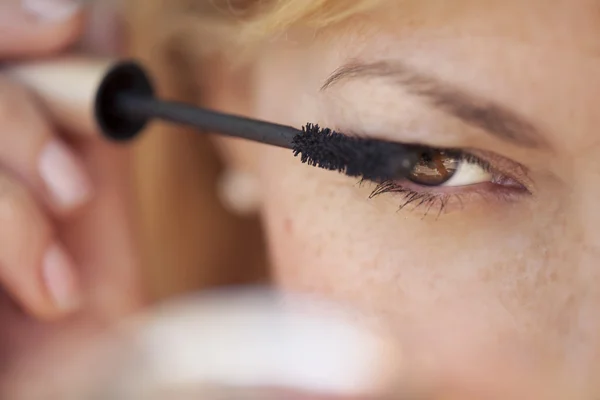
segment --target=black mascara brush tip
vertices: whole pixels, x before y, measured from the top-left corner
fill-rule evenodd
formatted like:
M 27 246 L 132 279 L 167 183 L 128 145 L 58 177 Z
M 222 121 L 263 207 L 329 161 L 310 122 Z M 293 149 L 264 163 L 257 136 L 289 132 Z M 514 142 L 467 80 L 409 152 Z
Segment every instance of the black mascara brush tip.
M 299 156 L 303 163 L 325 169 L 340 172 L 352 177 L 360 177 L 368 180 L 381 181 L 403 178 L 407 176 L 418 161 L 418 152 L 413 147 L 392 142 L 348 136 L 333 131 L 327 128 L 320 129 L 319 125 L 307 124 L 302 130 L 302 134 L 296 135 L 292 141 L 294 155 Z

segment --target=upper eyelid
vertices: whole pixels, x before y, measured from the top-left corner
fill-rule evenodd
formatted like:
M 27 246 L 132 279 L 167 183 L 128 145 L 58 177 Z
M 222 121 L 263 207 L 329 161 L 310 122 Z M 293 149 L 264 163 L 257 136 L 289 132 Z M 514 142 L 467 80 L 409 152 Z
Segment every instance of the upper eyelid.
M 410 93 L 423 98 L 431 105 L 467 123 L 494 135 L 499 138 L 517 145 L 530 148 L 550 149 L 550 146 L 539 128 L 514 111 L 473 94 L 421 72 L 401 62 L 388 60 L 372 62 L 361 62 L 355 60 L 339 68 L 330 75 L 321 87 L 322 91 L 343 81 L 347 80 L 371 78 L 381 78 L 388 79 Z
M 476 157 L 485 161 L 498 172 L 508 175 L 529 187 L 534 186 L 531 178 L 529 169 L 522 164 L 505 157 L 492 152 L 476 149 L 467 148 L 467 149 L 462 150 Z
M 333 107 L 333 114 L 323 116 L 335 131 L 346 135 L 370 139 L 377 139 L 409 145 L 458 152 L 475 157 L 484 162 L 479 164 L 514 179 L 533 191 L 534 187 L 529 169 L 522 164 L 506 156 L 487 150 L 483 150 L 489 142 L 479 140 L 474 147 L 476 138 L 482 138 L 473 134 L 473 130 L 456 121 L 446 119 L 432 114 L 431 110 L 421 110 L 417 107 L 407 120 L 402 114 L 382 114 L 379 109 L 372 112 L 351 101 L 341 103 L 343 111 L 339 115 L 337 109 Z M 530 150 L 517 151 L 508 147 L 495 145 L 495 149 L 500 149 L 503 153 L 507 152 L 521 154 L 530 153 Z M 335 97 L 325 96 L 323 105 L 336 105 Z M 369 126 L 378 126 L 375 130 Z M 462 147 L 456 143 L 464 143 Z
M 445 150 L 451 152 L 460 153 L 461 157 L 475 162 L 479 165 L 483 167 L 489 172 L 501 173 L 523 184 L 530 192 L 534 192 L 534 186 L 531 178 L 529 169 L 522 164 L 512 160 L 509 158 L 491 151 L 483 150 L 467 146 L 463 147 L 451 146 L 443 146 L 428 144 L 423 141 L 415 142 L 406 142 L 395 139 L 393 142 L 430 149 L 439 150 Z M 373 134 L 359 131 L 354 129 L 335 130 L 340 133 L 368 139 L 376 137 Z

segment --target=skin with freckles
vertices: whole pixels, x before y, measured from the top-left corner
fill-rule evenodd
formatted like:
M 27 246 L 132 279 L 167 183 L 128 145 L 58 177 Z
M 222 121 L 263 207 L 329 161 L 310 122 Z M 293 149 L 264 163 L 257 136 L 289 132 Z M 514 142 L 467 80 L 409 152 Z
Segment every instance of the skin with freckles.
M 600 191 L 600 113 L 596 112 L 600 93 L 600 2 L 593 0 L 560 0 L 444 1 L 426 0 L 418 2 L 385 1 L 371 12 L 316 36 L 299 28 L 264 49 L 247 78 L 255 89 L 242 107 L 238 95 L 226 87 L 215 87 L 212 106 L 298 127 L 310 121 L 341 131 L 397 141 L 460 149 L 486 160 L 499 175 L 511 177 L 522 185 L 520 189 L 481 182 L 456 187 L 410 187 L 447 198 L 447 207 L 439 211 L 440 203 L 414 202 L 398 211 L 407 201 L 403 193 L 386 193 L 369 200 L 375 185 L 305 166 L 284 150 L 253 146 L 246 149 L 255 156 L 251 163 L 261 180 L 263 210 L 277 282 L 286 289 L 317 293 L 352 305 L 377 325 L 394 328 L 406 350 L 407 362 L 436 388 L 450 383 L 457 394 L 471 393 L 467 388 L 482 385 L 486 398 L 512 376 L 545 376 L 549 394 L 564 383 L 584 398 L 600 393 L 594 385 L 600 368 L 599 301 L 600 214 L 597 201 Z M 486 124 L 465 120 L 418 93 L 406 77 L 354 74 L 321 90 L 330 75 L 349 63 L 369 64 L 381 62 L 401 66 L 469 96 L 466 102 L 487 110 L 487 104 L 498 105 L 534 128 L 542 145 L 536 147 L 493 135 Z M 234 155 L 244 143 L 224 141 Z M 235 107 L 227 100 L 236 95 Z

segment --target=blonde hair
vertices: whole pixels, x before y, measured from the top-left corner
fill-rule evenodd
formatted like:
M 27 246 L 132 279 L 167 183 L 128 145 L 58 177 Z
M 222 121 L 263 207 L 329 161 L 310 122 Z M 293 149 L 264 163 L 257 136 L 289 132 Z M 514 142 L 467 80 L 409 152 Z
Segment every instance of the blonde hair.
M 247 37 L 254 39 L 278 33 L 298 23 L 302 23 L 317 29 L 333 25 L 367 9 L 374 6 L 377 0 L 334 0 L 286 1 L 277 0 L 267 7 L 260 3 L 255 18 L 250 20 L 243 29 L 243 34 Z
M 172 22 L 167 30 L 161 29 L 169 35 L 169 40 L 176 43 L 189 42 L 196 50 L 209 52 L 217 50 L 230 49 L 236 54 L 247 53 L 261 42 L 283 34 L 288 30 L 299 25 L 317 32 L 334 26 L 348 19 L 372 8 L 382 0 L 171 0 L 169 7 Z M 199 45 L 203 39 L 203 46 Z

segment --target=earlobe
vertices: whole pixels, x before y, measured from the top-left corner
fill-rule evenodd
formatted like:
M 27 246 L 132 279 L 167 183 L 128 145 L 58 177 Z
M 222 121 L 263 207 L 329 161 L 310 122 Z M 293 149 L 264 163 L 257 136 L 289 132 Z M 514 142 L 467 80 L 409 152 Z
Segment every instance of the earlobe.
M 211 140 L 224 163 L 225 167 L 219 178 L 218 185 L 218 197 L 225 208 L 234 213 L 241 216 L 253 216 L 259 211 L 261 202 L 258 178 L 255 172 L 259 151 L 259 145 L 227 138 L 215 137 Z M 222 62 L 217 62 L 204 69 L 204 79 L 210 77 L 203 86 L 204 91 L 201 103 L 207 108 L 238 115 L 252 116 L 253 110 L 253 96 L 251 80 L 251 66 L 240 67 L 233 69 Z
M 252 77 L 252 65 L 248 64 L 240 65 L 234 65 L 224 56 L 213 55 L 202 59 L 201 66 L 188 65 L 187 69 L 193 77 L 195 90 L 193 102 L 198 105 L 210 109 L 232 114 L 244 116 L 252 116 L 254 104 L 253 100 Z M 259 186 L 256 171 L 256 161 L 259 151 L 256 144 L 215 136 L 211 140 L 225 167 L 218 178 L 217 187 L 217 194 L 222 205 L 232 213 L 242 216 L 251 216 L 257 213 L 260 207 Z
M 219 178 L 218 183 L 218 195 L 221 202 L 225 208 L 234 213 L 241 216 L 251 216 L 256 214 L 260 210 L 261 198 L 257 176 L 253 173 L 245 170 L 229 169 L 225 169 Z

